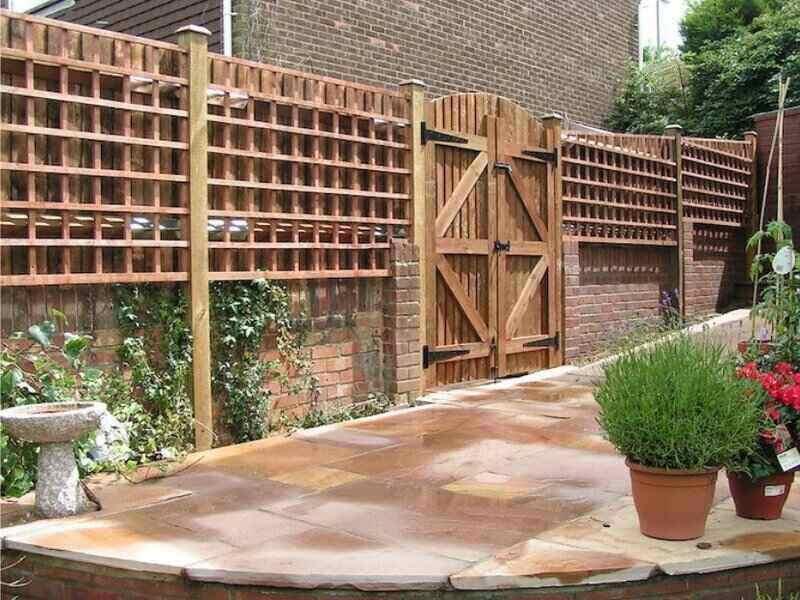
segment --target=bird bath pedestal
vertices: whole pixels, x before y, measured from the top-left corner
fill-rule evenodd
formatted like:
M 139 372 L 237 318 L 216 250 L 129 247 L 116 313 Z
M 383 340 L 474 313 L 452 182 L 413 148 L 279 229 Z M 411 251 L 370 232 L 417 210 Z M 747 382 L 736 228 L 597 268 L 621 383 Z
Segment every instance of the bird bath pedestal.
M 93 505 L 86 495 L 80 482 L 77 464 L 74 455 L 73 442 L 84 434 L 98 427 L 100 418 L 107 408 L 101 403 L 77 402 L 47 403 L 18 406 L 0 411 L 0 423 L 13 438 L 39 444 L 38 473 L 35 495 L 36 510 L 42 516 L 48 518 L 69 516 L 92 510 Z

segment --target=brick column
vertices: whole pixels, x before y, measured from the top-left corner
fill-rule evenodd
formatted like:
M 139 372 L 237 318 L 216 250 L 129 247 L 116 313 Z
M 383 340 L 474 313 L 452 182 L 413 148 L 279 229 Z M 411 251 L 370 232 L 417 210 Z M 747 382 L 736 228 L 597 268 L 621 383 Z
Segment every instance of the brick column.
M 398 404 L 412 404 L 420 394 L 421 379 L 420 310 L 420 276 L 418 248 L 408 240 L 393 240 L 389 265 L 390 276 L 384 280 L 383 301 L 383 369 L 385 393 Z
M 569 363 L 573 361 L 580 355 L 581 321 L 579 314 L 580 298 L 580 265 L 579 242 L 575 240 L 563 240 L 562 249 L 564 276 L 564 287 L 563 291 L 564 303 L 564 363 Z
M 683 221 L 683 231 L 682 241 L 683 249 L 682 255 L 683 259 L 683 269 L 685 286 L 684 299 L 684 315 L 688 317 L 694 316 L 708 311 L 703 301 L 703 291 L 704 283 L 702 275 L 694 259 L 694 223 Z

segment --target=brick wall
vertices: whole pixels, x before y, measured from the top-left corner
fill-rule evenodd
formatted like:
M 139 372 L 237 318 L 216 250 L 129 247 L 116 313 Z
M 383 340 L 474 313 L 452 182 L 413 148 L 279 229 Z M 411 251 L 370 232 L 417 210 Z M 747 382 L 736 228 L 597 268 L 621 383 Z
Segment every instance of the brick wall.
M 701 316 L 719 311 L 730 305 L 736 293 L 736 285 L 747 281 L 745 262 L 745 236 L 742 231 L 730 228 L 718 228 L 689 223 L 684 223 L 685 300 L 687 316 Z
M 671 292 L 677 285 L 677 266 L 674 248 L 656 247 L 616 246 L 590 243 L 580 244 L 576 241 L 565 241 L 563 245 L 565 278 L 565 360 L 569 362 L 586 357 L 608 348 L 634 329 L 658 324 L 661 319 L 659 304 L 662 292 Z
M 638 56 L 638 1 L 598 2 L 591 0 L 531 0 L 523 3 L 513 0 L 488 0 L 483 2 L 419 0 L 234 0 L 234 54 L 252 59 L 329 76 L 379 85 L 392 85 L 409 78 L 424 80 L 433 96 L 468 91 L 487 91 L 509 98 L 534 113 L 560 111 L 572 118 L 599 125 L 610 105 L 617 81 L 623 74 L 626 62 Z
M 800 106 L 786 110 L 784 120 L 784 200 L 785 220 L 794 228 L 796 239 L 800 231 Z M 763 195 L 763 189 L 766 179 L 766 169 L 775 126 L 776 112 L 755 116 L 755 123 L 758 137 L 759 203 Z M 771 169 L 766 218 L 766 222 L 774 220 L 777 214 L 777 147 Z
M 311 409 L 332 410 L 367 400 L 370 393 L 385 393 L 398 403 L 413 403 L 418 394 L 420 370 L 419 317 L 419 267 L 417 249 L 406 240 L 396 240 L 392 246 L 389 265 L 391 277 L 290 282 L 289 287 L 295 314 L 304 313 L 308 319 L 307 347 L 319 385 L 315 393 L 291 393 L 290 387 L 273 381 L 266 384 L 273 393 L 269 418 L 276 424 L 284 417 L 300 417 Z M 114 320 L 112 294 L 109 286 L 78 286 L 57 288 L 49 287 L 8 288 L 0 297 L 0 336 L 4 337 L 47 318 L 49 309 L 55 308 L 65 313 L 69 322 L 68 329 L 90 333 L 95 339 L 95 347 L 89 361 L 93 365 L 108 366 L 115 364 L 117 348 L 122 339 Z M 270 360 L 278 357 L 273 338 L 266 336 L 263 347 L 263 359 Z M 221 403 L 214 406 L 216 426 L 224 442 L 227 438 L 221 427 Z
M 567 362 L 588 357 L 610 347 L 634 330 L 655 326 L 663 322 L 659 302 L 664 292 L 671 293 L 677 288 L 677 253 L 674 247 L 654 247 L 618 246 L 564 241 L 565 298 L 565 358 Z M 684 223 L 684 264 L 686 316 L 690 318 L 705 316 L 728 308 L 736 300 L 737 284 L 745 280 L 745 234 L 733 228 L 720 228 Z
M 139 600 L 160 598 L 166 600 L 320 600 L 324 599 L 355 600 L 401 600 L 412 597 L 418 600 L 618 600 L 653 598 L 668 600 L 756 600 L 756 583 L 762 594 L 776 594 L 779 579 L 785 594 L 800 590 L 800 560 L 791 560 L 706 574 L 678 576 L 658 576 L 646 581 L 623 584 L 469 592 L 449 590 L 418 591 L 410 594 L 404 591 L 380 592 L 281 589 L 247 586 L 229 586 L 191 581 L 177 575 L 158 575 L 140 571 L 130 571 L 28 554 L 16 567 L 2 572 L 5 582 L 21 578 L 31 583 L 13 590 L 13 595 L 23 600 Z M 3 565 L 13 564 L 21 556 L 16 551 L 4 551 Z

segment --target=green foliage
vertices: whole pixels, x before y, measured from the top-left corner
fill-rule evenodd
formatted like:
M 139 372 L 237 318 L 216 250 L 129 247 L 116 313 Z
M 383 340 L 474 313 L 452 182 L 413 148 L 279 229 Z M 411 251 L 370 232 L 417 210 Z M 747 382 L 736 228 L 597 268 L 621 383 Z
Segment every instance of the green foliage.
M 761 291 L 760 300 L 754 308 L 754 315 L 762 319 L 768 324 L 771 331 L 773 350 L 767 355 L 759 358 L 759 366 L 769 368 L 781 361 L 800 366 L 800 255 L 794 250 L 792 234 L 792 230 L 785 222 L 773 221 L 767 225 L 766 229 L 755 233 L 748 242 L 748 249 L 755 249 L 761 243 L 775 251 L 763 251 L 754 258 L 751 269 L 751 278 L 757 282 Z M 777 273 L 771 268 L 776 253 L 783 248 L 795 253 L 795 265 L 791 272 L 784 274 Z
M 754 451 L 762 417 L 760 404 L 753 396 L 754 383 L 736 377 L 734 361 L 723 347 L 704 340 L 698 341 L 684 335 L 679 336 L 624 355 L 606 368 L 606 379 L 597 392 L 596 399 L 601 408 L 598 420 L 608 438 L 623 455 L 644 466 L 673 469 L 701 469 L 727 465 L 737 457 Z
M 184 291 L 178 287 L 146 286 L 115 286 L 115 312 L 118 324 L 125 337 L 120 345 L 119 352 L 122 371 L 115 371 L 107 377 L 105 388 L 94 390 L 107 404 L 110 413 L 126 425 L 130 440 L 131 466 L 156 460 L 171 459 L 191 449 L 193 438 L 193 410 L 189 387 L 191 372 L 191 333 L 186 320 L 187 303 Z
M 800 593 L 796 592 L 788 592 L 784 596 L 783 587 L 783 581 L 779 578 L 776 595 L 769 594 L 762 592 L 757 584 L 755 585 L 756 596 L 756 600 L 800 600 Z
M 688 123 L 689 128 L 704 135 L 734 136 L 751 127 L 750 115 L 776 109 L 779 72 L 791 78 L 795 84 L 800 83 L 800 0 L 789 0 L 777 10 L 768 11 L 754 20 L 749 29 L 726 38 L 718 43 L 705 46 L 704 50 L 684 56 L 691 69 L 692 117 Z M 800 102 L 800 86 L 792 85 L 785 105 L 792 106 Z
M 685 122 L 689 113 L 688 72 L 680 57 L 664 52 L 654 55 L 640 67 L 637 63 L 630 63 L 627 68 L 611 110 L 606 120 L 606 126 L 612 129 L 641 134 L 661 134 L 667 125 Z
M 687 41 L 682 58 L 660 56 L 640 67 L 632 66 L 621 83 L 613 108 L 606 123 L 609 128 L 637 133 L 661 133 L 666 124 L 679 123 L 690 135 L 733 137 L 752 127 L 750 115 L 776 108 L 778 76 L 780 72 L 800 83 L 800 0 L 705 0 L 696 4 L 684 23 Z M 787 107 L 800 103 L 800 85 L 793 85 L 787 98 Z
M 707 44 L 719 41 L 736 33 L 744 31 L 753 21 L 757 17 L 763 13 L 768 3 L 763 0 L 696 0 L 690 3 L 689 8 L 681 24 L 681 33 L 684 39 L 682 50 L 686 52 L 696 52 L 700 50 Z
M 91 337 L 65 332 L 61 344 L 54 344 L 59 328 L 67 324 L 63 314 L 54 310 L 51 314 L 51 319 L 31 326 L 27 331 L 14 334 L 4 341 L 0 350 L 0 404 L 2 408 L 46 402 L 71 402 L 90 395 L 88 391 L 103 378 L 99 370 L 85 367 L 83 355 L 91 343 Z M 36 478 L 36 465 L 38 450 L 37 446 L 10 438 L 0 427 L 0 495 L 21 496 L 33 488 Z
M 293 418 L 283 414 L 280 421 L 280 428 L 289 431 L 301 429 L 306 429 L 382 414 L 390 410 L 393 405 L 392 401 L 383 393 L 370 393 L 366 402 L 353 405 L 349 405 L 333 410 L 326 410 L 315 408 L 307 412 L 301 417 Z
M 225 424 L 237 442 L 261 439 L 266 433 L 270 392 L 264 385 L 267 378 L 277 380 L 281 385 L 289 387 L 292 394 L 305 389 L 313 390 L 317 382 L 311 372 L 311 362 L 303 347 L 306 334 L 302 315 L 297 318 L 292 317 L 289 294 L 284 285 L 265 279 L 249 282 L 216 283 L 211 286 L 212 355 L 214 359 L 212 385 L 215 397 L 223 398 Z M 260 356 L 264 336 L 269 332 L 274 332 L 279 358 L 265 362 Z M 294 384 L 290 384 L 290 374 L 295 375 Z

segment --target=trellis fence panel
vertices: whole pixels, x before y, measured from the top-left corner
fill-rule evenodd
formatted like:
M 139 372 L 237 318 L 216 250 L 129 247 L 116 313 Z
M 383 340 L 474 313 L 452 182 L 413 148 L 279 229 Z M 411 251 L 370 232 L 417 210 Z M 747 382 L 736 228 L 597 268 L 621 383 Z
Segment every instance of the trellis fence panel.
M 188 104 L 190 93 L 207 97 L 209 279 L 308 278 L 387 276 L 390 239 L 407 234 L 410 224 L 409 124 L 405 99 L 399 93 L 212 54 L 208 55 L 209 88 L 190 89 L 188 75 L 188 50 L 183 47 L 3 11 L 0 15 L 2 117 L 0 253 L 2 285 L 183 281 L 189 278 Z

